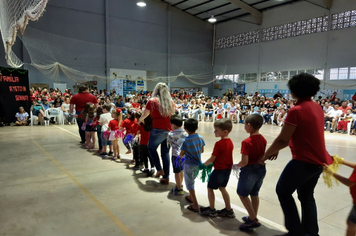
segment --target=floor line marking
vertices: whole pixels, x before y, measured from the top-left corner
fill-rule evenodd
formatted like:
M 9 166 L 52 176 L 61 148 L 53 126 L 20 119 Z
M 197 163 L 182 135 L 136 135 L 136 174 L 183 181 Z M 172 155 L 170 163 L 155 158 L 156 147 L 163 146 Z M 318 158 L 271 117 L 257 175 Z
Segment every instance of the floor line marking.
M 58 163 L 56 159 L 49 154 L 45 149 L 34 140 L 33 141 L 44 154 L 60 169 L 81 189 L 88 197 L 112 219 L 120 228 L 125 234 L 129 236 L 133 236 L 134 234 L 118 219 L 115 215 L 111 213 L 109 209 L 107 208 L 96 198 L 80 183 L 62 166 Z
M 284 232 L 286 232 L 286 231 L 285 227 L 279 224 L 261 216 L 258 218 L 260 221 L 273 227 Z M 234 204 L 231 204 L 231 207 L 240 212 L 246 214 L 248 214 L 246 210 L 245 209 Z M 55 127 L 56 127 L 71 134 L 72 135 L 77 137 L 81 137 L 79 135 L 73 134 L 73 133 L 55 125 Z M 215 199 L 219 202 L 223 204 L 225 204 L 224 200 L 218 197 L 215 197 Z M 126 157 L 127 159 L 131 159 L 131 158 L 123 154 L 119 154 L 123 157 Z M 200 192 L 199 193 L 206 196 L 207 198 L 207 194 L 199 191 L 196 192 Z M 205 154 L 209 154 L 211 153 L 207 153 Z M 205 153 L 201 154 L 204 155 Z

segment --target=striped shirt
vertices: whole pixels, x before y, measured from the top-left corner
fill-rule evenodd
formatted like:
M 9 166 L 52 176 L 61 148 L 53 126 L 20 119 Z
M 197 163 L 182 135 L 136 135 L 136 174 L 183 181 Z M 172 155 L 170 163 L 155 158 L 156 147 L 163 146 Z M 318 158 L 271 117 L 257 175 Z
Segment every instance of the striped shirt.
M 185 138 L 185 139 L 182 145 L 181 150 L 185 150 L 185 164 L 192 165 L 199 165 L 201 162 L 201 155 L 203 146 L 205 146 L 205 143 L 202 137 L 198 134 L 192 134 Z

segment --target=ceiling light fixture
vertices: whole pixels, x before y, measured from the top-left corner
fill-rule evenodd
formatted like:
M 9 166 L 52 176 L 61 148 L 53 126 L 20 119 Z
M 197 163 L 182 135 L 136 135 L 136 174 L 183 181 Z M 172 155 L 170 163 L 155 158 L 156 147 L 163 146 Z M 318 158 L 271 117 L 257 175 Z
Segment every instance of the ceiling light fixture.
M 213 23 L 215 23 L 217 20 L 214 16 L 213 14 L 208 20 L 208 22 Z
M 137 6 L 141 7 L 145 7 L 146 5 L 145 1 L 141 0 L 137 2 Z

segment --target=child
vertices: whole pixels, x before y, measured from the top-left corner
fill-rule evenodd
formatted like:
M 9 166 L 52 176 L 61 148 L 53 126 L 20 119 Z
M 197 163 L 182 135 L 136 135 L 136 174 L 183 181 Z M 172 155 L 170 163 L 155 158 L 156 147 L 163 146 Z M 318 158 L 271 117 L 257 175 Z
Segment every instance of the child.
M 356 234 L 356 163 L 345 160 L 342 158 L 338 158 L 338 162 L 343 164 L 349 167 L 353 168 L 353 172 L 349 178 L 348 179 L 336 173 L 334 173 L 325 163 L 324 170 L 327 172 L 332 175 L 338 180 L 345 185 L 349 187 L 350 187 L 350 193 L 352 197 L 353 201 L 353 206 L 351 211 L 347 219 L 347 231 L 346 235 L 349 236 L 355 236 Z
M 220 141 L 216 142 L 211 156 L 206 162 L 201 165 L 200 169 L 205 166 L 213 163 L 214 169 L 209 178 L 208 187 L 208 191 L 209 207 L 201 208 L 201 215 L 216 217 L 214 216 L 229 217 L 234 218 L 235 215 L 231 207 L 229 194 L 226 190 L 227 183 L 228 183 L 233 163 L 233 150 L 234 148 L 233 143 L 228 136 L 232 129 L 232 121 L 226 118 L 214 122 L 214 129 L 215 137 L 219 137 L 222 139 Z M 214 190 L 218 189 L 221 191 L 225 204 L 225 208 L 221 210 L 216 211 L 214 206 L 215 202 Z
M 183 168 L 181 160 L 179 157 L 179 155 L 181 151 L 181 147 L 184 140 L 188 135 L 181 127 L 182 127 L 183 122 L 182 118 L 178 115 L 173 115 L 170 119 L 172 131 L 168 134 L 168 138 L 167 140 L 169 144 L 172 148 L 172 159 L 173 171 L 175 175 L 176 186 L 172 189 L 172 193 L 175 195 L 179 195 L 180 196 L 184 194 L 183 191 L 182 185 L 183 179 Z M 178 156 L 178 161 L 176 161 L 176 160 Z
M 125 154 L 130 154 L 132 152 L 131 149 L 130 142 L 126 142 L 128 135 L 132 133 L 131 128 L 131 126 L 137 122 L 133 113 L 134 110 L 131 108 L 129 108 L 126 115 L 127 115 L 127 117 L 123 122 L 121 127 L 126 129 L 126 133 L 123 139 L 123 142 L 125 146 L 128 150 Z
M 121 109 L 118 108 L 114 110 L 111 113 L 113 119 L 109 122 L 107 131 L 111 131 L 110 135 L 109 140 L 111 140 L 113 144 L 113 148 L 114 152 L 113 160 L 119 159 L 120 161 L 119 147 L 118 143 L 118 139 L 115 135 L 115 131 L 116 133 L 119 129 L 119 124 L 121 124 L 122 117 L 122 113 Z
M 98 144 L 99 146 L 98 153 L 100 153 L 102 149 L 102 138 L 101 127 L 102 129 L 101 124 L 100 126 L 98 122 L 100 118 L 101 113 L 102 114 L 103 114 L 103 110 L 102 107 L 98 107 L 97 109 L 96 116 L 94 120 L 94 124 L 95 123 L 98 125 L 96 126 L 97 132 Z
M 104 158 L 108 155 L 108 156 L 112 156 L 113 154 L 113 148 L 112 141 L 108 140 L 103 137 L 104 136 L 104 132 L 108 129 L 108 125 L 110 121 L 112 118 L 111 113 L 108 112 L 111 110 L 111 105 L 109 104 L 105 104 L 102 106 L 102 110 L 103 114 L 100 115 L 99 121 L 99 125 L 101 125 L 101 133 L 102 149 L 100 155 L 101 156 Z M 109 152 L 107 155 L 107 145 L 109 145 Z
M 229 118 L 232 122 L 232 119 L 234 123 L 237 123 L 237 109 L 236 105 L 234 101 L 232 101 L 231 104 L 229 112 Z
M 225 109 L 223 108 L 223 104 L 219 104 L 219 106 L 216 111 L 217 113 L 216 119 L 218 120 L 223 118 L 223 117 L 225 113 Z
M 251 114 L 245 118 L 245 131 L 251 136 L 242 141 L 241 148 L 241 155 L 242 153 L 241 161 L 233 167 L 241 168 L 237 189 L 237 193 L 249 215 L 242 218 L 245 223 L 240 226 L 239 230 L 247 230 L 261 226 L 257 218 L 259 203 L 259 199 L 258 194 L 263 182 L 263 180 L 266 174 L 266 166 L 258 163 L 260 157 L 264 155 L 267 142 L 263 136 L 258 132 L 264 121 L 263 116 L 256 114 Z M 251 195 L 251 201 L 249 198 Z
M 91 148 L 94 149 L 95 147 L 95 139 L 96 127 L 94 127 L 91 125 L 94 121 L 95 115 L 95 107 L 93 103 L 86 103 L 85 107 L 82 113 L 81 119 L 86 123 L 85 132 L 86 145 L 85 147 L 89 149 Z
M 150 135 L 150 131 L 152 130 L 152 119 L 151 115 L 149 115 L 141 122 L 139 127 L 138 130 L 138 135 L 140 135 L 140 162 L 145 164 L 144 165 L 144 169 L 140 169 L 143 173 L 147 173 L 147 177 L 151 176 L 155 173 L 154 168 L 155 167 L 151 158 L 149 155 L 149 152 L 147 147 Z M 151 169 L 148 168 L 148 160 L 150 161 Z
M 140 155 L 139 157 L 140 151 L 139 153 L 140 147 L 140 135 L 138 135 L 138 129 L 140 125 L 136 123 L 135 123 L 131 125 L 131 134 L 135 137 L 132 144 L 133 156 L 135 161 L 135 165 L 133 168 L 133 170 L 139 170 L 142 163 L 140 160 Z M 133 115 L 137 121 L 141 116 L 142 115 L 141 111 L 136 111 Z
M 199 207 L 195 193 L 194 186 L 194 180 L 196 177 L 198 172 L 199 166 L 201 163 L 201 155 L 204 151 L 205 142 L 202 137 L 195 132 L 198 128 L 198 120 L 192 118 L 188 118 L 184 123 L 184 128 L 189 135 L 184 141 L 181 148 L 180 157 L 181 158 L 185 155 L 184 172 L 184 177 L 186 185 L 190 195 L 185 199 L 193 205 L 189 205 L 187 209 L 194 212 L 199 212 Z

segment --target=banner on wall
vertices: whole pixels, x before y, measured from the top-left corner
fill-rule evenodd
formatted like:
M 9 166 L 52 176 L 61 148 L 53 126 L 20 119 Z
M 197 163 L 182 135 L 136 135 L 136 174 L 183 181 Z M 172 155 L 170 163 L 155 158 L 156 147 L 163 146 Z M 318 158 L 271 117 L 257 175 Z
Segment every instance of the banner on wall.
M 115 79 L 111 82 L 110 86 L 110 90 L 112 90 L 116 91 L 116 95 L 123 95 L 123 80 L 121 79 Z
M 352 98 L 355 94 L 356 93 L 356 89 L 351 89 L 353 90 L 343 90 L 343 99 L 346 100 L 352 100 Z
M 27 70 L 13 69 L 2 67 L 0 67 L 0 117 L 4 119 L 4 122 L 9 123 L 15 120 L 15 116 L 21 106 L 24 107 L 25 111 L 29 113 L 29 109 L 31 105 L 30 102 L 28 72 Z
M 259 91 L 261 95 L 266 94 L 266 95 L 269 94 L 275 94 L 279 91 L 282 94 L 288 94 L 291 92 L 287 89 L 288 90 L 280 89 L 260 89 Z
M 117 95 L 121 95 L 125 96 L 130 92 L 143 91 L 147 91 L 146 72 L 147 71 L 135 70 L 128 70 L 122 69 L 110 68 L 110 73 L 112 82 L 110 84 L 110 90 L 115 90 L 117 94 Z

